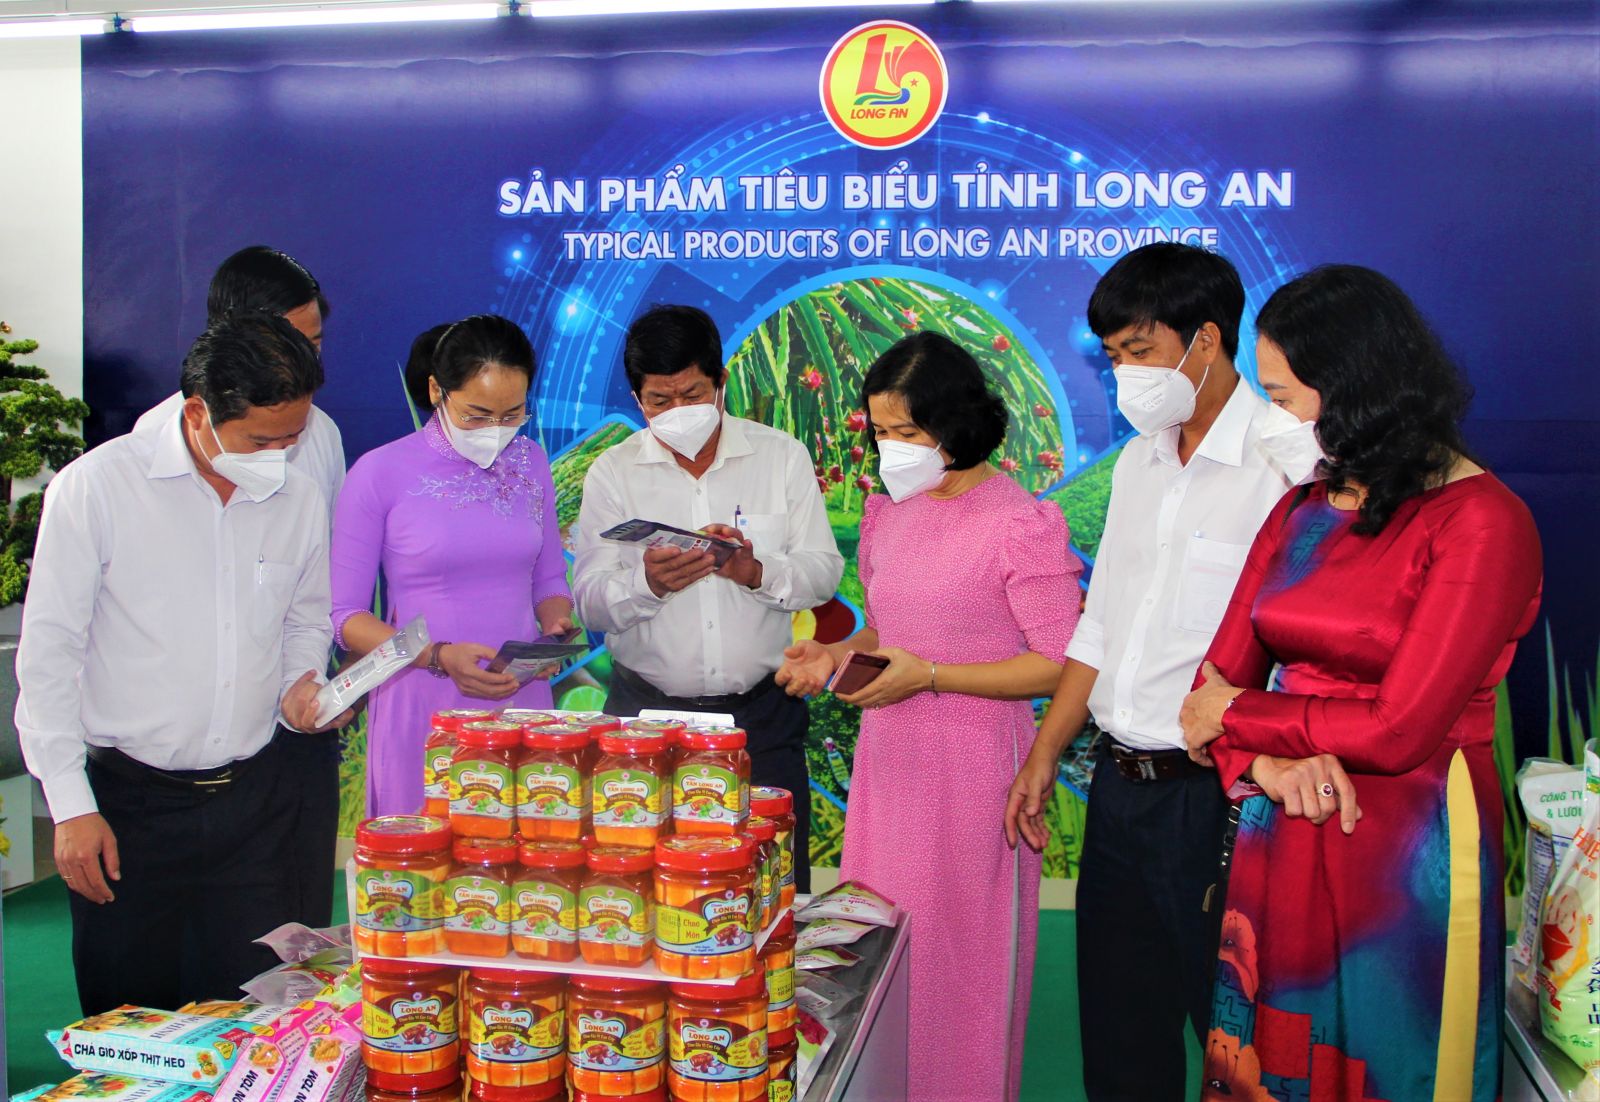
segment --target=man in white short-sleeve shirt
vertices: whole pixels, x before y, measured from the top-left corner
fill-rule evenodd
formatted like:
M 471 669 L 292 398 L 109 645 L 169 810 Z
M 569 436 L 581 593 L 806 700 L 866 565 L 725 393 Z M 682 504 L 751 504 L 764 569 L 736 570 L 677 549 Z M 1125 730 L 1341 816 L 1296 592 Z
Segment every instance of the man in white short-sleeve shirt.
M 1259 443 L 1270 406 L 1239 377 L 1233 365 L 1245 292 L 1230 262 L 1196 247 L 1162 243 L 1135 250 L 1106 272 L 1092 294 L 1087 315 L 1116 371 L 1118 408 L 1138 432 L 1116 461 L 1107 516 L 1083 614 L 1066 651 L 1067 663 L 1035 746 L 1013 785 L 1007 816 L 1007 835 L 1043 847 L 1043 807 L 1054 787 L 1059 754 L 1091 715 L 1103 732 L 1091 787 L 1076 899 L 1080 1017 L 1086 1091 L 1091 1100 L 1179 1101 L 1185 1093 L 1185 1018 L 1205 1047 L 1221 902 L 1208 897 L 1218 880 L 1227 804 L 1214 772 L 1189 759 L 1177 717 L 1264 518 L 1305 471 L 1291 477 L 1268 460 Z
M 602 454 L 585 476 L 572 593 L 585 626 L 605 632 L 614 663 L 606 710 L 628 716 L 644 708 L 729 713 L 748 733 L 753 783 L 789 789 L 794 795 L 796 887 L 808 889 L 809 789 L 804 751 L 808 706 L 775 686 L 774 675 L 792 641 L 791 613 L 824 604 L 836 591 L 844 567 L 814 474 L 812 458 L 800 442 L 777 429 L 723 412 L 722 397 L 726 374 L 719 335 L 710 316 L 691 306 L 659 306 L 645 313 L 628 329 L 623 368 L 649 426 Z M 636 546 L 602 538 L 601 532 L 629 519 L 656 521 L 739 541 L 742 548 L 719 568 L 710 553 Z

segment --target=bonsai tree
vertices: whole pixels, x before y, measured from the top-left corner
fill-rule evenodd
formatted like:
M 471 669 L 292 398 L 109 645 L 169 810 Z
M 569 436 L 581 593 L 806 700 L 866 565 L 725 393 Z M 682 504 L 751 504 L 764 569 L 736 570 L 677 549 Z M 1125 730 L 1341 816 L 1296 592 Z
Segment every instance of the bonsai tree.
M 67 397 L 47 381 L 46 370 L 16 360 L 37 351 L 38 341 L 9 339 L 11 327 L 0 320 L 0 607 L 21 600 L 26 591 L 30 558 L 33 553 L 43 499 L 42 493 L 34 492 L 12 502 L 13 481 L 35 477 L 47 468 L 55 471 L 82 453 L 86 442 L 66 428 L 79 428 L 90 410 L 82 400 Z

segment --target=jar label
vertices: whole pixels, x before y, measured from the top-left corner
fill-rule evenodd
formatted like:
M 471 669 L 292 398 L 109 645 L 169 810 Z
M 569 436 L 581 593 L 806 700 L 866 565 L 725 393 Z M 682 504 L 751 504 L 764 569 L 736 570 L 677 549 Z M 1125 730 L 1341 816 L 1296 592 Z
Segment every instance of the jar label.
M 723 1082 L 743 1080 L 765 1075 L 767 1068 L 766 1027 L 748 1030 L 741 1025 L 716 1018 L 686 1017 L 674 1020 L 669 1042 L 671 1067 L 681 1078 L 702 1082 Z
M 779 882 L 782 887 L 792 887 L 795 883 L 792 831 L 780 831 L 775 835 L 779 851 Z
M 512 917 L 512 904 L 508 887 L 505 883 L 489 878 L 477 876 L 451 877 L 445 887 L 445 927 L 447 931 L 477 933 L 489 935 L 505 935 L 509 930 Z
M 518 881 L 514 887 L 516 911 L 512 933 L 514 937 L 538 939 L 553 942 L 574 943 L 577 939 L 577 900 L 570 890 L 558 882 L 534 881 Z
M 780 1068 L 774 1069 L 769 1066 L 769 1074 L 767 1102 L 792 1102 L 796 1098 L 797 1084 L 796 1073 L 797 1069 L 795 1061 L 791 1060 Z
M 455 998 L 447 990 L 412 991 L 364 1001 L 362 1014 L 363 1032 L 367 1044 L 372 1048 L 388 1052 L 409 1053 L 427 1052 L 455 1045 L 458 1039 Z
M 362 928 L 377 931 L 412 932 L 438 928 L 444 915 L 445 903 L 444 884 L 418 871 L 359 869 L 357 876 L 356 905 L 356 925 Z
M 580 821 L 589 799 L 588 785 L 580 770 L 569 765 L 545 762 L 522 766 L 518 768 L 515 801 L 518 817 L 526 819 Z
M 425 799 L 444 801 L 449 800 L 449 771 L 453 756 L 453 747 L 447 745 L 434 747 L 424 747 L 424 767 L 423 774 Z
M 653 925 L 650 902 L 636 892 L 611 885 L 596 885 L 583 887 L 579 898 L 578 921 L 581 941 L 638 948 L 648 945 Z
M 510 799 L 514 790 L 514 778 L 511 769 L 501 763 L 474 760 L 453 762 L 449 771 L 449 787 L 450 811 L 453 816 L 473 816 L 485 818 L 509 820 L 513 817 L 513 809 Z
M 788 963 L 780 967 L 768 966 L 766 974 L 768 993 L 768 1014 L 786 1009 L 795 1003 L 795 970 L 791 955 L 786 953 L 791 959 Z
M 595 775 L 593 783 L 593 821 L 595 826 L 640 827 L 658 827 L 665 817 L 661 779 L 650 771 L 630 770 L 608 770 Z
M 749 783 L 726 768 L 701 764 L 679 765 L 675 772 L 673 794 L 673 814 L 675 819 L 735 826 L 748 818 Z
M 469 1004 L 469 1056 L 485 1063 L 518 1064 L 547 1060 L 560 1055 L 564 1047 L 564 1013 L 559 1006 L 553 1011 L 539 1005 L 480 1005 Z
M 737 889 L 727 889 L 696 898 L 682 907 L 657 903 L 656 936 L 660 946 L 685 955 L 721 955 L 748 949 L 754 942 L 753 922 L 754 900 L 748 885 Z
M 778 886 L 778 869 L 776 860 L 767 860 L 759 863 L 758 868 L 759 876 L 758 889 L 766 909 L 770 911 L 775 911 L 779 895 Z
M 598 1010 L 584 1010 L 571 1015 L 568 1039 L 568 1056 L 573 1067 L 584 1070 L 607 1072 L 624 1072 L 653 1067 L 661 1062 L 665 1054 L 666 1040 L 663 1020 L 645 1022 L 635 1016 Z

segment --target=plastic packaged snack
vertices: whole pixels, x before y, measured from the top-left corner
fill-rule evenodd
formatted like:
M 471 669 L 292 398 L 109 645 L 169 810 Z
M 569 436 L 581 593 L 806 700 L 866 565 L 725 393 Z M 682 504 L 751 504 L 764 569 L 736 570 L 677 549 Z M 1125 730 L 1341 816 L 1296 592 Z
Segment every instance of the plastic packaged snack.
M 1571 844 L 1555 871 L 1541 915 L 1538 988 L 1542 1032 L 1589 1075 L 1584 1086 L 1592 1092 L 1600 1087 L 1600 925 L 1596 925 L 1600 909 L 1600 743 L 1591 738 L 1585 749 L 1585 784 L 1582 819 Z
M 271 1025 L 138 1007 L 129 1005 L 73 1023 L 64 1029 L 46 1034 L 51 1044 L 68 1064 L 79 1070 L 104 1072 L 196 1085 L 210 1089 L 220 1082 L 236 1059 L 240 1048 L 254 1038 L 271 1034 Z
M 278 1095 L 278 1102 L 341 1102 L 353 1095 L 358 1096 L 364 1092 L 366 1073 L 362 1055 L 360 1029 L 347 1017 L 339 1014 L 325 1030 L 314 1033 L 287 1075 L 284 1088 Z
M 282 1094 L 293 1066 L 313 1036 L 326 1031 L 337 1013 L 337 1008 L 324 1003 L 314 1002 L 296 1008 L 280 1019 L 271 1035 L 254 1039 L 245 1045 L 231 1069 L 216 1089 L 216 1098 L 221 1102 L 275 1102 Z
M 127 1075 L 96 1072 L 83 1072 L 58 1085 L 41 1087 L 13 1097 L 12 1102 L 124 1102 L 208 1102 L 212 1095 L 201 1087 Z
M 1548 758 L 1529 758 L 1517 770 L 1516 785 L 1526 818 L 1523 914 L 1512 954 L 1514 976 L 1531 990 L 1535 988 L 1540 915 L 1552 874 L 1566 851 L 1582 815 L 1584 771 Z
M 351 962 L 349 948 L 333 948 L 302 962 L 281 964 L 240 986 L 246 995 L 262 1004 L 292 1006 L 314 997 L 339 980 Z
M 847 968 L 859 962 L 860 956 L 846 949 L 834 947 L 819 947 L 797 954 L 795 964 L 797 971 L 813 971 L 834 968 Z
M 797 951 L 802 953 L 823 946 L 853 944 L 876 927 L 867 924 L 841 919 L 821 919 L 810 923 L 800 930 L 797 939 Z
M 316 721 L 318 726 L 326 724 L 366 695 L 417 661 L 431 641 L 423 616 L 419 616 L 346 669 L 336 674 L 318 691 Z
M 856 881 L 846 881 L 828 892 L 817 896 L 795 913 L 801 922 L 811 922 L 821 919 L 841 919 L 881 926 L 895 926 L 894 902 Z
M 322 929 L 314 929 L 297 922 L 292 922 L 281 925 L 260 938 L 255 939 L 254 943 L 264 945 L 273 951 L 281 961 L 288 963 L 298 963 L 323 954 L 330 950 L 343 948 L 348 949 L 351 944 L 349 926 L 339 926 Z

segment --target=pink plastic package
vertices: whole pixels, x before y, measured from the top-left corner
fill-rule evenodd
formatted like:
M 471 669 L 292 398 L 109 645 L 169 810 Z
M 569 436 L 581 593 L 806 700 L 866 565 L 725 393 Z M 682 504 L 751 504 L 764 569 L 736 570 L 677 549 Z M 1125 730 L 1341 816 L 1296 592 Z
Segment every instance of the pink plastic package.
M 313 1036 L 296 1061 L 279 1096 L 280 1102 L 352 1102 L 365 1096 L 365 1070 L 361 1049 L 361 1006 L 353 1006 L 339 1013 Z
M 276 1030 L 269 1036 L 255 1038 L 244 1047 L 227 1075 L 218 1085 L 214 1093 L 215 1102 L 275 1102 L 282 1096 L 296 1062 L 315 1036 L 322 1036 L 337 1016 L 336 1009 L 323 1003 L 309 1002 L 301 1005 L 279 1019 Z

